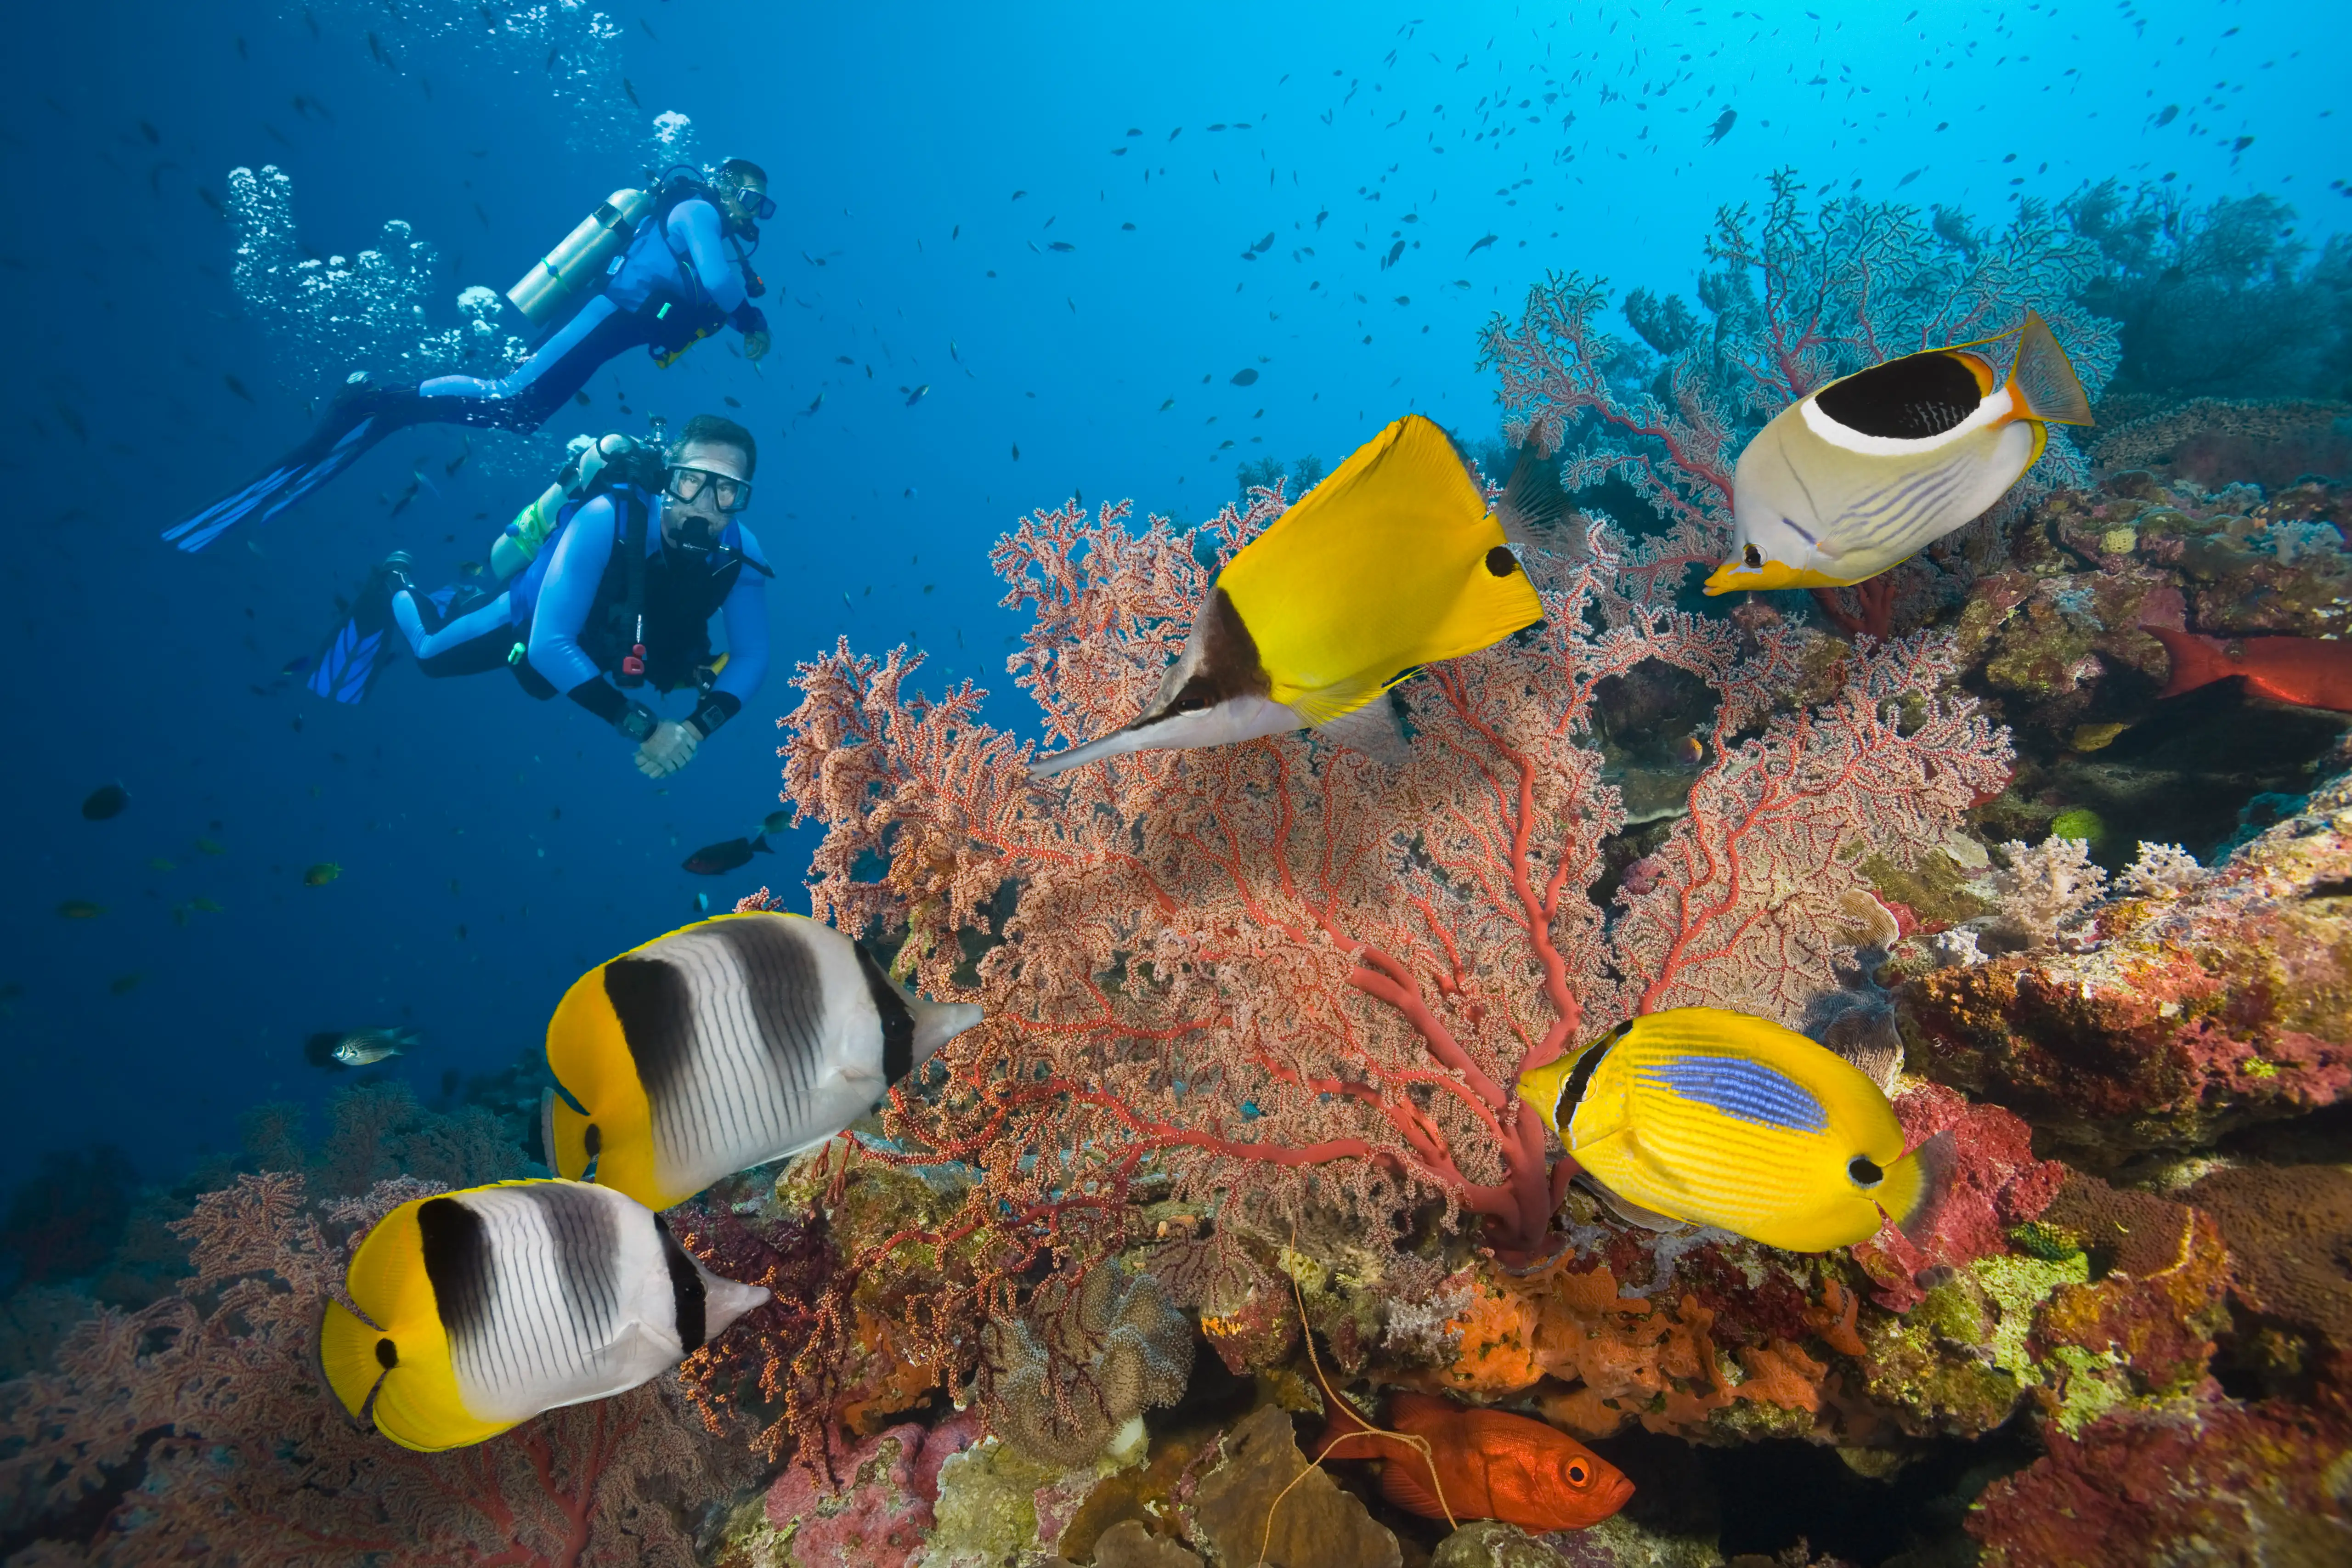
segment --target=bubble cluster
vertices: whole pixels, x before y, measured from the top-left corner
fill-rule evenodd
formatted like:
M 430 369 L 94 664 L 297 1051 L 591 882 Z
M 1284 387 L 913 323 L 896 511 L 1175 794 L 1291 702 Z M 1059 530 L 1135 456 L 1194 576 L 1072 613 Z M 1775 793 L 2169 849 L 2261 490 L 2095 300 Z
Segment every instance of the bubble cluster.
M 376 0 L 308 0 L 307 10 L 332 33 L 366 48 L 390 70 L 427 82 L 436 76 L 467 79 L 483 89 L 494 80 L 550 98 L 572 151 L 611 153 L 629 145 L 643 121 L 622 71 L 620 21 L 580 0 L 552 0 L 541 5 L 508 6 L 447 0 L 394 7 Z
M 351 370 L 364 370 L 392 382 L 413 382 L 436 374 L 501 375 L 521 362 L 527 352 L 523 339 L 505 330 L 508 306 L 499 294 L 479 285 L 464 289 L 457 302 L 462 323 L 436 330 L 426 308 L 439 258 L 436 250 L 402 220 L 386 221 L 376 244 L 350 257 L 306 255 L 299 241 L 290 177 L 275 165 L 231 170 L 227 210 L 236 239 L 233 279 L 236 292 L 291 372 L 339 379 Z

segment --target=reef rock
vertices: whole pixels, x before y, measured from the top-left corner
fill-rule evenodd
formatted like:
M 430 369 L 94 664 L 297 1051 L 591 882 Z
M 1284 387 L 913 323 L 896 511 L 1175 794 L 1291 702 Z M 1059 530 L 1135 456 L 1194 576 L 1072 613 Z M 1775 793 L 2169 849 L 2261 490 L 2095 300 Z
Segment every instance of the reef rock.
M 760 1550 L 748 1542 L 721 1561 L 773 1563 L 778 1568 L 899 1568 L 917 1560 L 934 1525 L 941 1466 L 973 1442 L 978 1422 L 968 1413 L 933 1429 L 912 1424 L 893 1426 L 850 1449 L 836 1443 L 831 1464 L 837 1484 L 826 1485 L 804 1465 L 790 1465 L 772 1486 L 765 1501 L 766 1524 L 777 1534 Z
M 2019 1111 L 2075 1164 L 2106 1171 L 2146 1151 L 2204 1148 L 2233 1127 L 2305 1113 L 2341 1100 L 2352 1087 L 2352 781 L 2339 776 L 2202 881 L 2179 893 L 2115 898 L 2098 909 L 2082 940 L 1927 973 L 1900 985 L 1895 998 L 1910 1065 L 1945 1083 Z
M 1224 1434 L 1221 1462 L 1201 1480 L 1192 1500 L 1196 1536 L 1204 1540 L 1218 1568 L 1239 1568 L 1264 1561 L 1268 1568 L 1401 1568 L 1402 1553 L 1396 1536 L 1370 1518 L 1362 1502 L 1318 1468 L 1300 1479 L 1310 1468 L 1297 1444 L 1289 1415 L 1276 1405 L 1264 1405 Z
M 2315 1407 L 2273 1400 L 2245 1405 L 2216 1398 L 2183 1399 L 2155 1408 L 2120 1412 L 2092 1424 L 2077 1437 L 2052 1429 L 2047 1457 L 1988 1488 L 1966 1525 L 1983 1547 L 1982 1568 L 2144 1568 L 2150 1563 L 2235 1563 L 2316 1568 L 2352 1561 L 2352 1416 L 2338 1398 Z

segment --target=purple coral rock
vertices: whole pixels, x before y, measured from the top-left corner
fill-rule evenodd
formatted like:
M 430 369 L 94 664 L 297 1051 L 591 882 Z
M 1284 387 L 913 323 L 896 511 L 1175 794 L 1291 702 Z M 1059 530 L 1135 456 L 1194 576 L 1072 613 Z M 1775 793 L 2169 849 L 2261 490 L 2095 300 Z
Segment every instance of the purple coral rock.
M 800 1568 L 906 1568 L 933 1526 L 940 1467 L 976 1440 L 979 1423 L 968 1411 L 933 1429 L 912 1424 L 893 1426 L 847 1450 L 835 1436 L 832 1466 L 842 1484 L 829 1489 L 803 1465 L 789 1466 L 769 1490 L 765 1510 L 772 1527 L 793 1530 L 791 1555 Z

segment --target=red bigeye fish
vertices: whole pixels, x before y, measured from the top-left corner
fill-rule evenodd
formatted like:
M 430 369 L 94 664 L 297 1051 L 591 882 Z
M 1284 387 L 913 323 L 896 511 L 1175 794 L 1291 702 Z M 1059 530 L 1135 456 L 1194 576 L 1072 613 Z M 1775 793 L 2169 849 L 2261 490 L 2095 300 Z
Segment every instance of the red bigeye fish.
M 1586 1528 L 1620 1511 L 1635 1489 L 1622 1472 L 1570 1436 L 1543 1422 L 1501 1411 L 1463 1406 L 1432 1396 L 1402 1392 L 1392 1397 L 1388 1419 L 1393 1431 L 1422 1438 L 1430 1448 L 1427 1458 L 1413 1445 L 1373 1428 L 1336 1395 L 1327 1395 L 1329 1421 L 1316 1446 L 1316 1458 L 1382 1460 L 1381 1489 L 1391 1503 L 1423 1518 L 1496 1519 L 1537 1533 Z
M 2250 689 L 2287 703 L 2352 712 L 2352 643 L 2279 636 L 2221 639 L 2182 631 L 2148 626 L 2143 628 L 2165 645 L 2171 660 L 2170 679 L 2158 697 L 2171 698 L 2232 677 L 2244 677 Z

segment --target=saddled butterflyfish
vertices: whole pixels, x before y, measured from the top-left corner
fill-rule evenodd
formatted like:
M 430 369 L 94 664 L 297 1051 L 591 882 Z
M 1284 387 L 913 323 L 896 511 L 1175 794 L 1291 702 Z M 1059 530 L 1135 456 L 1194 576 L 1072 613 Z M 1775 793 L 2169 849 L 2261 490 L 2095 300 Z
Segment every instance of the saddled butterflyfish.
M 2030 310 L 2017 331 L 2012 367 L 2004 380 L 1979 348 L 2000 339 L 1909 354 L 1833 382 L 1780 411 L 1747 447 L 1736 463 L 1734 555 L 1708 577 L 1705 592 L 1848 585 L 1875 576 L 1982 514 L 2039 458 L 2047 443 L 2047 424 L 2092 424 L 2086 393 L 2042 318 Z
M 1490 511 L 1476 477 L 1443 428 L 1426 417 L 1412 415 L 1388 426 L 1232 559 L 1196 613 L 1186 645 L 1138 719 L 1116 731 L 1032 763 L 1032 775 L 1040 779 L 1097 759 L 1144 751 L 1223 746 L 1308 727 L 1374 756 L 1393 757 L 1402 736 L 1383 694 L 1425 665 L 1486 648 L 1542 618 L 1541 602 L 1509 545 L 1552 518 L 1561 504 L 1556 476 L 1532 447 L 1523 455 L 1502 498 Z
M 1517 1090 L 1554 1131 L 1588 1183 L 1622 1215 L 1640 1225 L 1697 1222 L 1792 1251 L 1818 1252 L 1870 1239 L 1888 1217 L 1913 1235 L 1929 1222 L 1947 1184 L 1952 1152 L 1948 1132 L 1906 1152 L 1904 1133 L 1885 1094 L 1872 1079 L 1836 1053 L 1776 1023 L 1727 1010 L 1694 1005 L 1631 1019 L 1591 1045 L 1521 1077 Z
M 592 1177 L 655 1208 L 669 1207 L 729 1174 L 821 1144 L 865 1113 L 898 1081 L 982 1017 L 977 1005 L 924 1003 L 895 983 L 863 948 L 822 922 L 782 912 L 719 915 L 649 942 L 589 972 L 569 988 L 548 1027 L 548 1065 L 567 1100 L 548 1091 L 543 1129 L 557 1174 Z
M 548 1410 L 617 1394 L 648 1381 L 723 1331 L 771 1294 L 766 1289 L 720 1279 L 683 1250 L 658 1215 L 623 1193 L 569 1180 L 507 1182 L 410 1201 L 394 1209 L 367 1233 L 346 1277 L 350 1300 L 364 1317 L 331 1300 L 321 1326 L 321 1358 L 331 1385 L 346 1409 L 404 1447 L 431 1452 L 480 1442 Z

